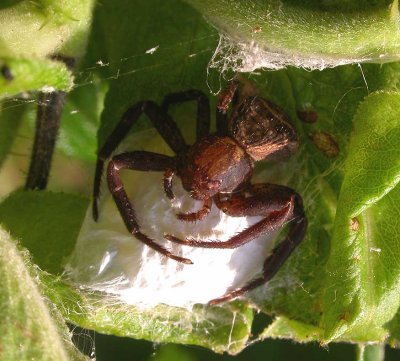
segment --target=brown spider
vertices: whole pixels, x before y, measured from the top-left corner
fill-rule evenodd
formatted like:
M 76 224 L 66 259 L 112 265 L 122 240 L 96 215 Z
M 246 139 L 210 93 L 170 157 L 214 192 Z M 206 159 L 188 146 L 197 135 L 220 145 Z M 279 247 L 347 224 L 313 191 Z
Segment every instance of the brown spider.
M 108 164 L 107 173 L 108 186 L 128 231 L 138 239 L 150 247 L 168 257 L 182 263 L 191 264 L 191 260 L 171 254 L 168 250 L 141 232 L 132 204 L 127 195 L 120 177 L 120 170 L 125 169 L 144 171 L 164 171 L 164 189 L 167 197 L 173 200 L 172 180 L 175 175 L 181 178 L 182 185 L 192 198 L 203 201 L 203 207 L 197 212 L 176 214 L 180 221 L 198 221 L 207 216 L 212 206 L 213 201 L 220 210 L 232 217 L 245 216 L 264 216 L 262 220 L 223 242 L 216 240 L 202 241 L 189 238 L 183 240 L 171 235 L 165 235 L 166 240 L 189 246 L 211 248 L 236 248 L 264 234 L 280 228 L 286 223 L 290 222 L 290 228 L 285 238 L 272 251 L 264 263 L 262 275 L 243 286 L 209 302 L 213 305 L 233 299 L 269 281 L 277 272 L 304 237 L 307 225 L 301 198 L 294 190 L 284 186 L 265 183 L 261 184 L 250 184 L 255 161 L 276 158 L 293 153 L 298 147 L 297 135 L 288 117 L 279 107 L 267 100 L 256 96 L 248 97 L 233 106 L 232 115 L 228 118 L 228 109 L 231 102 L 237 97 L 238 83 L 231 83 L 229 87 L 221 94 L 217 108 L 217 132 L 209 135 L 210 117 L 210 107 L 208 99 L 201 91 L 192 90 L 166 95 L 161 107 L 151 101 L 139 102 L 127 110 L 99 152 L 96 169 L 94 187 L 93 216 L 97 221 L 98 215 L 97 202 L 104 162 L 110 156 L 142 113 L 146 114 L 162 137 L 177 155 L 173 157 L 144 151 L 136 151 L 124 153 L 114 156 Z M 193 146 L 187 146 L 179 129 L 168 113 L 168 107 L 172 104 L 191 100 L 197 100 L 197 125 L 196 132 L 197 140 Z

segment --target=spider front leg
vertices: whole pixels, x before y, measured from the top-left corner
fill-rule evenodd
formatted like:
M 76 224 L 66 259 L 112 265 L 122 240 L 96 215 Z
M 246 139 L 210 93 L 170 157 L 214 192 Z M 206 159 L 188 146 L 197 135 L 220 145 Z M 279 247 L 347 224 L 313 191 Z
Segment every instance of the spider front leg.
M 175 158 L 155 153 L 140 151 L 134 151 L 136 152 L 124 153 L 116 156 L 112 158 L 108 165 L 107 172 L 108 187 L 113 196 L 115 202 L 126 227 L 131 234 L 151 248 L 172 259 L 187 264 L 192 264 L 191 260 L 171 254 L 169 251 L 141 232 L 132 204 L 124 188 L 120 175 L 121 169 L 126 169 L 144 171 L 163 171 L 176 168 Z
M 209 214 L 212 206 L 212 198 L 208 198 L 204 200 L 202 208 L 198 212 L 182 213 L 178 213 L 177 216 L 178 219 L 183 221 L 194 222 L 202 219 Z M 166 195 L 171 201 L 175 199 L 175 196 L 172 189 L 172 181 L 176 171 L 172 169 L 167 169 L 164 174 L 163 184 L 164 188 L 164 191 Z
M 201 91 L 196 89 L 191 89 L 180 92 L 172 93 L 165 96 L 161 107 L 162 111 L 167 114 L 171 105 L 192 101 L 197 101 L 197 106 L 196 135 L 196 139 L 198 140 L 208 135 L 210 131 L 210 105 L 209 100 L 205 94 Z M 172 190 L 172 180 L 175 173 L 169 170 L 164 175 L 164 189 L 167 196 L 171 201 L 175 198 Z M 182 218 L 178 215 L 178 219 L 192 221 L 194 216 L 187 217 L 182 213 Z
M 178 219 L 183 221 L 194 222 L 202 219 L 209 214 L 212 204 L 212 198 L 208 198 L 204 200 L 202 208 L 198 212 L 182 213 L 178 213 L 177 216 Z M 175 170 L 167 169 L 164 174 L 164 181 L 163 183 L 164 187 L 164 191 L 167 197 L 172 201 L 175 197 L 172 188 L 172 180 L 175 174 Z
M 93 219 L 98 220 L 98 200 L 100 193 L 100 184 L 105 160 L 109 158 L 128 133 L 131 128 L 143 113 L 145 113 L 164 140 L 175 153 L 178 154 L 186 151 L 187 146 L 181 133 L 175 122 L 162 108 L 152 101 L 144 101 L 136 104 L 131 107 L 125 112 L 116 126 L 99 151 L 96 166 L 93 191 L 93 203 L 92 207 Z
M 217 130 L 218 135 L 223 136 L 228 134 L 228 126 L 227 115 L 228 109 L 237 94 L 238 89 L 239 85 L 237 81 L 232 81 L 229 85 L 221 94 L 217 106 L 216 120 Z
M 195 212 L 185 213 L 178 213 L 177 216 L 178 219 L 184 221 L 190 222 L 194 222 L 202 219 L 206 217 L 210 212 L 212 205 L 212 198 L 208 198 L 204 200 L 203 205 L 201 209 Z
M 307 226 L 307 221 L 304 212 L 301 199 L 299 195 L 289 188 L 281 186 L 269 184 L 258 184 L 250 186 L 249 189 L 233 195 L 228 200 L 223 200 L 217 196 L 216 199 L 216 204 L 222 211 L 231 216 L 265 216 L 265 218 L 257 223 L 234 236 L 227 241 L 223 242 L 215 240 L 207 241 L 200 241 L 192 239 L 182 240 L 170 235 L 164 237 L 172 242 L 195 247 L 231 249 L 241 246 L 264 234 L 267 234 L 280 228 L 286 223 L 290 221 L 290 229 L 287 235 L 272 251 L 271 255 L 266 259 L 264 263 L 262 276 L 251 281 L 244 286 L 227 293 L 221 297 L 210 301 L 209 304 L 214 305 L 231 300 L 269 281 L 278 271 L 304 237 Z M 249 196 L 245 195 L 249 192 Z

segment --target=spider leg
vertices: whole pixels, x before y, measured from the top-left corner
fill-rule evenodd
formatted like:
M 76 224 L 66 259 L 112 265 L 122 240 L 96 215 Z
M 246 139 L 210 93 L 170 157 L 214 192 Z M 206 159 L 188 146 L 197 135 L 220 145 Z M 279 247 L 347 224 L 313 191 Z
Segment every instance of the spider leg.
M 129 131 L 139 118 L 142 113 L 145 113 L 161 136 L 174 152 L 178 154 L 185 151 L 187 146 L 179 129 L 173 119 L 158 105 L 151 101 L 144 101 L 136 104 L 128 109 L 123 116 L 98 152 L 95 174 L 93 192 L 93 207 L 92 211 L 94 220 L 98 220 L 98 199 L 100 192 L 100 186 L 105 160 L 110 157 Z
M 264 219 L 246 229 L 224 242 L 216 241 L 200 241 L 192 239 L 182 240 L 176 237 L 169 235 L 164 236 L 166 239 L 180 244 L 196 247 L 211 248 L 237 248 L 264 234 L 275 230 L 283 226 L 286 222 L 290 222 L 290 228 L 286 237 L 273 249 L 271 254 L 264 263 L 262 276 L 251 281 L 244 286 L 230 292 L 219 298 L 210 301 L 209 304 L 214 305 L 231 300 L 269 281 L 278 271 L 304 237 L 307 227 L 307 221 L 304 212 L 301 199 L 299 195 L 289 188 L 281 186 L 269 184 L 258 184 L 252 185 L 248 189 L 233 195 L 229 198 L 224 200 L 218 195 L 215 200 L 217 206 L 226 213 L 231 216 L 248 216 L 265 215 Z
M 183 221 L 194 222 L 202 219 L 209 214 L 212 206 L 212 198 L 207 198 L 209 199 L 205 199 L 202 207 L 199 211 L 195 212 L 187 213 L 178 213 L 177 216 L 178 219 Z M 175 196 L 172 190 L 172 179 L 175 174 L 175 170 L 171 169 L 167 169 L 164 174 L 164 191 L 167 197 L 171 200 L 173 200 Z
M 274 187 L 278 192 L 281 191 L 283 193 L 292 194 L 291 198 L 291 202 L 293 206 L 291 214 L 289 218 L 291 220 L 289 232 L 283 240 L 279 244 L 275 246 L 271 253 L 264 262 L 262 274 L 261 276 L 252 280 L 242 287 L 236 289 L 227 293 L 221 297 L 209 301 L 209 305 L 215 305 L 226 302 L 243 295 L 247 292 L 256 288 L 266 283 L 272 279 L 280 269 L 292 253 L 301 242 L 305 235 L 308 223 L 305 216 L 301 198 L 299 195 L 289 188 L 275 185 L 269 185 L 273 191 Z M 263 185 L 257 185 L 261 191 Z
M 140 151 L 135 151 L 118 155 L 112 158 L 108 165 L 107 172 L 108 187 L 113 196 L 115 202 L 127 229 L 131 234 L 151 248 L 172 259 L 187 264 L 191 264 L 192 260 L 174 255 L 143 233 L 141 231 L 131 202 L 124 188 L 120 175 L 121 169 L 126 169 L 144 171 L 161 171 L 175 168 L 175 158 L 155 153 Z
M 278 211 L 274 211 L 269 214 L 262 220 L 225 241 L 212 240 L 202 241 L 190 238 L 184 239 L 180 239 L 172 235 L 166 234 L 164 238 L 172 242 L 187 246 L 204 248 L 223 249 L 230 249 L 237 248 L 249 242 L 263 234 L 273 232 L 282 226 L 289 218 L 293 210 L 291 203 L 287 201 L 285 205 L 279 205 L 283 208 Z
M 39 93 L 36 121 L 36 125 L 35 136 L 30 164 L 25 186 L 26 189 L 36 189 L 41 190 L 46 188 L 48 180 L 52 158 L 58 136 L 62 111 L 64 106 L 66 93 L 61 91 L 55 91 L 48 93 Z
M 230 216 L 236 217 L 243 216 L 265 216 L 265 218 L 255 224 L 235 235 L 226 241 L 212 240 L 202 241 L 189 238 L 184 240 L 168 234 L 164 236 L 167 240 L 184 245 L 195 247 L 207 248 L 230 249 L 237 248 L 249 242 L 263 234 L 272 232 L 280 228 L 286 222 L 290 221 L 293 217 L 295 193 L 290 189 L 286 187 L 269 184 L 250 185 L 250 189 L 244 189 L 240 192 L 234 194 L 226 200 L 222 200 L 222 196 L 215 196 L 215 202 L 217 207 Z M 246 197 L 246 193 L 250 193 L 250 197 Z
M 202 219 L 208 215 L 211 209 L 212 205 L 212 198 L 208 198 L 206 199 L 205 199 L 202 207 L 199 211 L 195 212 L 187 213 L 178 213 L 176 217 L 180 220 L 191 222 L 194 222 Z
M 266 283 L 273 278 L 291 254 L 300 243 L 304 237 L 307 227 L 307 219 L 303 216 L 293 221 L 291 228 L 286 238 L 275 247 L 269 257 L 265 260 L 263 268 L 262 276 L 254 279 L 242 287 L 229 292 L 223 296 L 209 301 L 209 305 L 215 305 L 229 301 L 244 294 L 249 291 L 254 289 Z
M 25 189 L 39 190 L 46 189 L 53 155 L 59 131 L 60 123 L 65 101 L 66 93 L 62 91 L 39 92 L 36 119 L 35 135 L 29 168 L 25 185 Z M 55 54 L 51 56 L 52 60 L 63 62 L 71 72 L 73 71 L 76 62 L 75 58 Z M 7 81 L 12 81 L 13 75 L 7 65 L 2 65 L 1 70 L 2 74 Z
M 209 134 L 210 126 L 210 107 L 209 100 L 205 94 L 201 90 L 191 89 L 190 90 L 174 93 L 169 94 L 164 98 L 161 108 L 167 113 L 170 105 L 177 103 L 181 103 L 194 100 L 197 102 L 197 113 L 196 136 L 197 141 Z
M 218 135 L 223 136 L 228 134 L 228 128 L 227 113 L 229 106 L 234 98 L 237 92 L 239 85 L 237 82 L 233 81 L 221 94 L 217 106 L 216 118 L 217 132 Z

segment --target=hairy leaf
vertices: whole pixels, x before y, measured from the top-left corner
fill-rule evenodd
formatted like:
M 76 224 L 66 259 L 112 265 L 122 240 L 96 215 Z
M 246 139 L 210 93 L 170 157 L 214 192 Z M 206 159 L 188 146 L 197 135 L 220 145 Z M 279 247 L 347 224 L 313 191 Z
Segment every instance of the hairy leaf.
M 264 67 L 280 67 L 292 65 L 314 69 L 322 69 L 328 66 L 334 66 L 363 61 L 377 62 L 398 60 L 400 37 L 398 26 L 399 16 L 398 0 L 390 2 L 384 1 L 368 6 L 355 2 L 344 4 L 312 1 L 300 4 L 296 2 L 274 0 L 266 2 L 254 0 L 249 1 L 219 0 L 186 0 L 204 14 L 229 41 L 221 43 L 222 54 L 216 60 L 222 68 L 232 66 L 237 69 L 248 71 Z
M 87 32 L 91 22 L 91 11 L 93 4 L 93 0 L 77 1 L 37 0 L 39 1 L 14 1 L 0 8 L 0 57 L 18 58 L 22 57 L 29 58 L 42 58 L 59 53 L 63 55 L 72 57 L 79 56 L 83 53 L 86 45 L 87 36 Z
M 399 110 L 400 94 L 396 92 L 391 93 L 383 92 L 371 94 L 360 106 L 353 122 L 354 130 L 348 147 L 349 151 L 344 167 L 344 178 L 338 202 L 336 217 L 332 234 L 331 253 L 327 268 L 327 287 L 324 296 L 322 325 L 325 329 L 325 336 L 328 340 L 349 334 L 370 340 L 382 341 L 389 335 L 383 326 L 396 314 L 400 304 L 399 289 L 400 273 L 397 254 L 400 240 L 399 235 L 399 210 L 397 205 L 400 195 L 398 184 L 400 177 L 400 151 L 398 144 L 400 133 Z
M 6 361 L 23 360 L 58 360 L 62 361 L 73 360 L 88 360 L 77 351 L 71 341 L 69 331 L 60 313 L 44 296 L 41 292 L 41 285 L 37 283 L 38 270 L 31 264 L 28 253 L 17 248 L 16 244 L 7 232 L 0 229 L 0 316 L 2 321 L 0 325 L 0 359 Z
M 86 46 L 89 27 L 91 23 L 93 0 L 79 1 L 66 1 L 40 0 L 38 1 L 21 1 L 6 3 L 0 9 L 0 65 L 1 69 L 0 82 L 0 98 L 7 97 L 23 92 L 38 90 L 46 92 L 57 90 L 68 91 L 72 88 L 73 78 L 71 73 L 64 64 L 50 60 L 50 58 L 67 59 L 73 62 L 75 57 L 82 56 Z
M 16 59 L 12 58 L 2 58 L 0 55 L 0 63 L 3 69 L 3 73 L 0 77 L 0 98 L 8 97 L 23 92 L 34 90 L 39 90 L 44 92 L 48 92 L 56 90 L 69 91 L 72 86 L 72 74 L 63 63 L 49 60 L 48 59 L 20 58 Z M 3 75 L 5 71 L 8 75 Z

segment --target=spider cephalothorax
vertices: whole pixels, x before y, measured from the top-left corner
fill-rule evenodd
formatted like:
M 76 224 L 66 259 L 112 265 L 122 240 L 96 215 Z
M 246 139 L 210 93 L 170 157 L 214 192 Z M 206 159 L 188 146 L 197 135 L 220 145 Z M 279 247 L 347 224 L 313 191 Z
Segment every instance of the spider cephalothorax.
M 214 196 L 218 193 L 231 193 L 241 184 L 250 179 L 253 166 L 253 162 L 247 153 L 231 137 L 223 137 L 215 135 L 209 135 L 194 144 L 189 151 L 184 161 L 178 165 L 178 171 L 177 175 L 181 178 L 183 186 L 187 191 L 191 192 L 192 197 L 199 200 L 209 198 Z
M 210 109 L 208 99 L 201 91 L 191 90 L 167 95 L 161 107 L 151 101 L 139 102 L 127 110 L 99 152 L 95 177 L 93 211 L 94 219 L 98 218 L 97 199 L 99 195 L 100 183 L 104 162 L 113 152 L 142 113 L 146 114 L 160 134 L 177 156 L 172 157 L 156 153 L 141 151 L 128 152 L 113 156 L 108 164 L 107 173 L 108 185 L 123 220 L 129 232 L 145 244 L 168 257 L 182 263 L 191 264 L 191 260 L 172 254 L 163 246 L 143 233 L 137 221 L 132 204 L 125 191 L 120 175 L 122 169 L 145 171 L 164 171 L 164 188 L 167 198 L 174 199 L 172 185 L 174 176 L 179 177 L 185 190 L 195 199 L 203 201 L 201 209 L 192 213 L 178 213 L 177 217 L 182 221 L 199 221 L 206 217 L 214 203 L 222 211 L 231 217 L 246 216 L 263 216 L 262 220 L 223 242 L 215 240 L 180 239 L 172 235 L 164 235 L 168 241 L 194 247 L 217 248 L 235 248 L 253 240 L 263 234 L 267 234 L 290 222 L 290 228 L 284 240 L 279 243 L 265 261 L 262 275 L 243 286 L 211 301 L 210 305 L 233 299 L 271 279 L 304 237 L 307 225 L 301 198 L 297 193 L 288 187 L 266 183 L 258 184 L 251 184 L 251 178 L 255 162 L 264 159 L 272 159 L 293 153 L 298 147 L 297 135 L 287 115 L 278 106 L 263 98 L 254 96 L 246 97 L 233 107 L 230 117 L 228 117 L 228 109 L 238 89 L 237 83 L 233 83 L 221 94 L 217 109 L 217 132 L 209 135 L 210 117 Z M 175 122 L 168 114 L 168 108 L 172 104 L 196 99 L 198 104 L 196 136 L 197 140 L 191 147 L 187 146 Z

